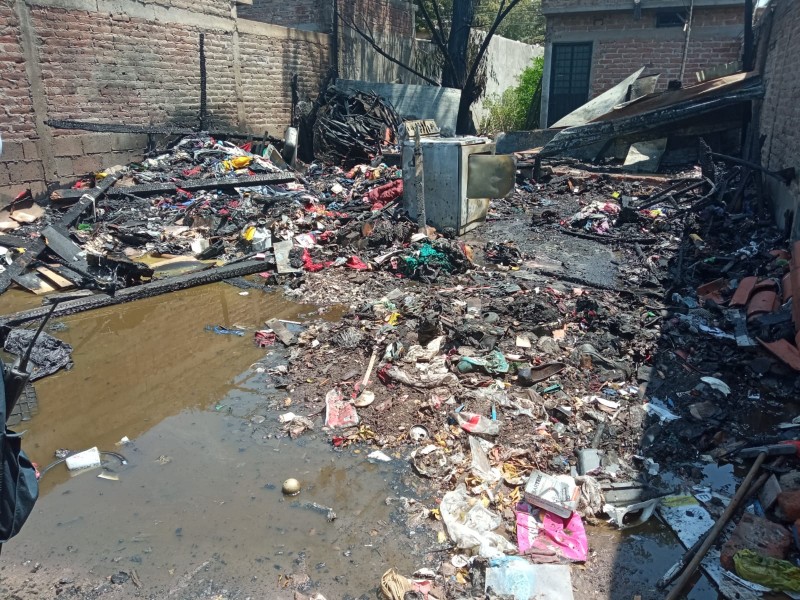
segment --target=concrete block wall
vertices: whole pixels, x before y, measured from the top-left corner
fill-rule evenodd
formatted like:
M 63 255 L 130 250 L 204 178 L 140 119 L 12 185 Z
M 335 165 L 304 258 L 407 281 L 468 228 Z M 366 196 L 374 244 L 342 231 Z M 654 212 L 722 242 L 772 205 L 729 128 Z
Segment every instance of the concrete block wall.
M 330 36 L 239 19 L 230 0 L 0 0 L 0 129 L 5 147 L 0 162 L 0 207 L 27 187 L 38 195 L 46 192 L 47 186 L 67 182 L 92 171 L 141 159 L 146 143 L 146 136 L 54 130 L 43 124 L 47 119 L 73 119 L 139 125 L 197 125 L 200 95 L 199 34 L 205 33 L 209 126 L 280 135 L 291 119 L 291 73 L 299 72 L 301 96 L 314 97 L 330 64 Z
M 763 76 L 766 84 L 766 93 L 760 109 L 760 134 L 766 136 L 760 160 L 764 166 L 772 170 L 794 167 L 800 176 L 800 79 L 797 72 L 797 61 L 800 56 L 800 4 L 795 0 L 772 0 L 768 10 L 775 13 L 770 16 L 772 22 Z M 770 178 L 763 178 L 770 190 L 774 206 L 776 219 L 783 225 L 786 211 L 793 212 L 792 240 L 800 240 L 800 183 L 796 178 L 789 187 Z

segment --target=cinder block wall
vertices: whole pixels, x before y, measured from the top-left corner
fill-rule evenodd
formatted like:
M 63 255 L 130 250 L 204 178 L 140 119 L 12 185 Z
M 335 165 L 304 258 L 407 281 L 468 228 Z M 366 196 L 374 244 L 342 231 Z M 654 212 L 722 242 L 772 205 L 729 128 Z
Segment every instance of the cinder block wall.
M 45 192 L 47 183 L 63 182 L 105 167 L 140 159 L 146 144 L 146 136 L 54 130 L 43 124 L 47 119 L 74 119 L 138 125 L 197 125 L 200 92 L 199 33 L 205 32 L 208 85 L 208 106 L 211 127 L 280 134 L 291 119 L 291 73 L 299 73 L 301 95 L 315 96 L 330 63 L 330 35 L 237 19 L 237 7 L 228 0 L 70 0 L 0 0 L 0 129 L 5 147 L 0 162 L 0 206 L 28 186 L 37 195 Z
M 774 11 L 768 45 L 764 73 L 766 93 L 761 105 L 760 120 L 760 132 L 765 138 L 761 156 L 762 164 L 772 170 L 794 167 L 800 176 L 800 77 L 798 73 L 798 59 L 800 55 L 800 4 L 795 0 L 772 0 L 768 10 Z M 800 183 L 796 178 L 789 187 L 767 176 L 764 180 L 769 187 L 774 204 L 776 220 L 783 225 L 786 210 L 794 212 L 793 240 L 800 240 Z

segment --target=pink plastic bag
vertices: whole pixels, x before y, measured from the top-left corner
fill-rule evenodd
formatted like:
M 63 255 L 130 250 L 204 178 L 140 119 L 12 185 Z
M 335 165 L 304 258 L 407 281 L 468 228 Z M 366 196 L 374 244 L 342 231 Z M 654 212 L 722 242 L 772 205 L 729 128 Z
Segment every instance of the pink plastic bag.
M 583 562 L 587 560 L 588 554 L 588 539 L 580 515 L 575 511 L 569 519 L 562 518 L 549 512 L 534 508 L 527 504 L 522 503 L 517 505 L 516 511 L 518 548 L 522 555 L 537 551 L 552 552 L 559 556 L 572 561 Z

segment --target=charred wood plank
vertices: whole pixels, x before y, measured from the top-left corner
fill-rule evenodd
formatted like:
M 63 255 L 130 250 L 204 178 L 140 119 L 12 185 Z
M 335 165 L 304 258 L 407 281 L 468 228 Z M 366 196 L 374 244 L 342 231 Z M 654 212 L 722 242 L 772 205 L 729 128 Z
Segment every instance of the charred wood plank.
M 262 175 L 213 179 L 198 179 L 178 181 L 171 183 L 142 185 L 112 188 L 107 191 L 107 196 L 116 197 L 134 194 L 139 195 L 171 193 L 175 193 L 179 188 L 188 191 L 196 191 L 212 189 L 224 189 L 238 187 L 248 187 L 273 184 L 287 183 L 295 181 L 297 177 L 295 173 L 284 171 Z M 58 190 L 59 198 L 66 200 L 83 197 L 81 190 Z
M 129 302 L 206 284 L 218 282 L 230 278 L 246 276 L 267 270 L 271 267 L 266 261 L 248 261 L 169 278 L 120 290 L 115 295 L 95 294 L 87 297 L 61 303 L 56 309 L 53 316 L 57 318 L 90 310 Z M 0 326 L 14 326 L 41 318 L 49 312 L 50 308 L 46 306 L 0 317 Z
M 59 221 L 59 226 L 65 229 L 69 228 L 81 215 L 89 206 L 94 204 L 110 187 L 116 183 L 118 177 L 114 175 L 109 175 L 100 181 L 96 187 L 89 190 L 68 190 L 74 192 L 80 200 L 74 205 L 63 215 Z
M 154 126 L 139 126 L 114 123 L 85 122 L 73 120 L 46 120 L 44 124 L 57 129 L 93 131 L 103 133 L 122 133 L 154 135 L 172 135 L 176 136 L 195 135 L 199 133 L 196 128 L 186 127 Z M 213 137 L 219 137 L 235 139 L 251 139 L 265 137 L 261 134 L 246 133 L 224 130 L 212 130 L 205 133 Z M 266 139 L 273 143 L 281 143 L 281 139 L 266 135 Z
M 0 273 L 0 294 L 6 291 L 15 277 L 22 275 L 28 267 L 45 249 L 45 245 L 43 241 L 39 240 L 34 240 L 25 248 L 25 252 L 14 260 L 11 265 L 8 266 L 4 272 Z

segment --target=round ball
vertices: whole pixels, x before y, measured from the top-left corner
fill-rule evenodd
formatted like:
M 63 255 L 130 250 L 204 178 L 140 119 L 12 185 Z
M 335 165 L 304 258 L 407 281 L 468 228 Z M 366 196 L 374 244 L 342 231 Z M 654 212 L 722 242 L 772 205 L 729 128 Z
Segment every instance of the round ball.
M 299 493 L 301 488 L 300 483 L 297 479 L 291 478 L 286 480 L 283 484 L 282 489 L 283 493 L 287 495 L 295 495 Z

